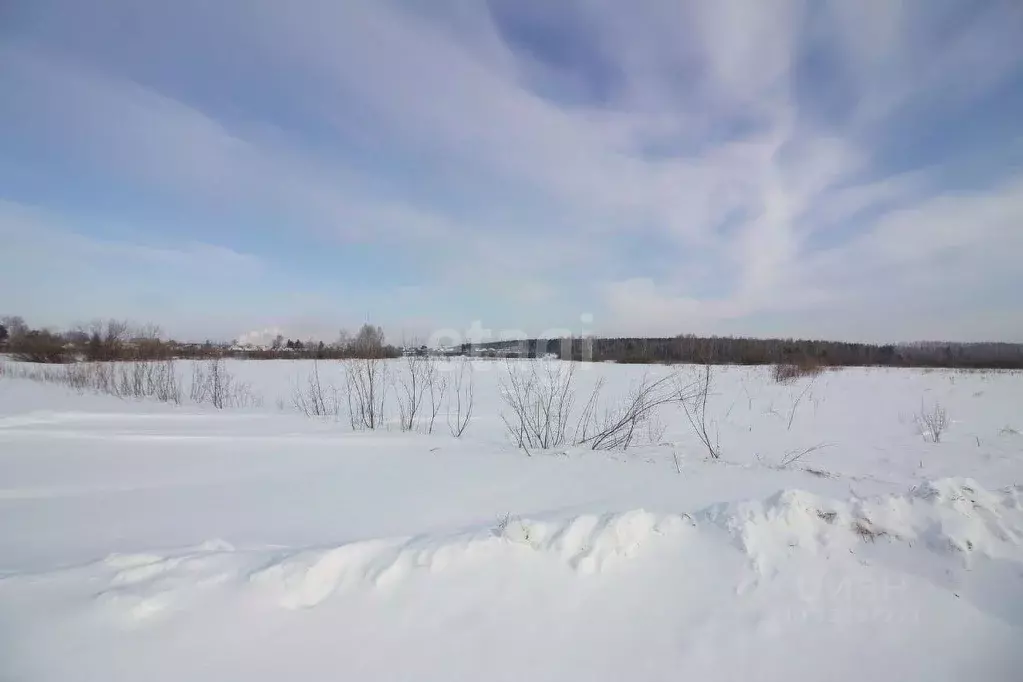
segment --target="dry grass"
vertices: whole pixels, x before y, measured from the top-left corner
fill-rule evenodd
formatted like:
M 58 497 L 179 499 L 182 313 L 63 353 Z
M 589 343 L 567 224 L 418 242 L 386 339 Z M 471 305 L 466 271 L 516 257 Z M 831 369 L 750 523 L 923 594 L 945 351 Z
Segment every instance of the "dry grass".
M 831 443 L 820 443 L 813 446 L 801 449 L 791 450 L 785 453 L 779 464 L 779 468 L 785 468 L 800 461 L 807 456 L 822 449 L 831 447 Z
M 43 365 L 18 362 L 10 363 L 0 363 L 0 376 L 30 380 L 35 382 L 62 385 L 80 393 L 91 392 L 115 396 L 121 398 L 149 399 L 178 404 L 182 401 L 182 391 L 174 363 L 170 360 L 158 361 L 147 361 L 138 360 L 123 362 L 85 362 Z
M 862 540 L 873 542 L 879 537 L 883 537 L 889 535 L 886 531 L 876 528 L 868 519 L 858 519 L 852 524 L 852 529 Z
M 832 476 L 829 472 L 823 469 L 808 467 L 803 467 L 803 471 L 820 478 L 831 478 Z
M 803 358 L 796 362 L 778 363 L 773 366 L 772 375 L 775 382 L 780 383 L 787 383 L 796 379 L 804 377 L 815 377 L 821 373 L 824 369 L 821 364 L 814 359 L 808 358 Z

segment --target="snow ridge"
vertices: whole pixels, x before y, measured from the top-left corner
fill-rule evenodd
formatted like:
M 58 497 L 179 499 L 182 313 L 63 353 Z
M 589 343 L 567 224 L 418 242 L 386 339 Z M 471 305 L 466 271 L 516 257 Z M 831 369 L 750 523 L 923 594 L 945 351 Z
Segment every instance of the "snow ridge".
M 1019 485 L 990 493 L 970 478 L 947 478 L 926 482 L 903 495 L 890 495 L 864 498 L 856 497 L 844 502 L 826 498 L 801 490 L 783 490 L 765 500 L 716 505 L 694 515 L 697 522 L 708 522 L 725 529 L 740 548 L 749 555 L 760 572 L 768 571 L 773 559 L 795 547 L 813 553 L 851 547 L 862 541 L 876 542 L 880 539 L 912 543 L 921 542 L 931 550 L 981 554 L 993 557 L 1018 558 L 1023 531 Z
M 514 560 L 553 559 L 581 575 L 596 574 L 640 553 L 645 544 L 683 538 L 689 532 L 721 533 L 725 543 L 744 551 L 757 573 L 768 574 L 795 549 L 813 554 L 851 548 L 865 542 L 902 542 L 936 552 L 996 557 L 1022 562 L 1023 518 L 1019 485 L 992 493 L 971 479 L 951 478 L 926 483 L 904 494 L 836 501 L 799 490 L 783 490 L 766 499 L 717 505 L 692 514 L 657 514 L 643 510 L 597 515 L 583 515 L 563 520 L 501 519 L 494 527 L 451 535 L 358 541 L 331 548 L 292 550 L 239 550 L 218 540 L 171 555 L 114 555 L 91 567 L 103 573 L 107 587 L 97 597 L 133 620 L 143 620 L 171 608 L 187 608 L 215 588 L 231 585 L 266 595 L 284 609 L 314 608 L 341 590 L 392 586 L 416 572 L 437 572 L 453 567 L 473 567 Z

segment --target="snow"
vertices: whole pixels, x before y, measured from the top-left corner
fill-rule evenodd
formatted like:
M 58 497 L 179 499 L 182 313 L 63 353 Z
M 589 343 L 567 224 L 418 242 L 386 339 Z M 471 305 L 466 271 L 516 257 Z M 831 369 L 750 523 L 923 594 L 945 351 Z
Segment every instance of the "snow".
M 123 400 L 20 379 L 0 378 L 0 680 L 274 680 L 287 679 L 588 680 L 739 679 L 776 680 L 1019 680 L 1023 656 L 1023 375 L 1018 373 L 848 369 L 777 385 L 766 368 L 718 368 L 708 406 L 723 457 L 712 462 L 677 406 L 660 411 L 665 433 L 652 443 L 611 454 L 570 447 L 528 456 L 511 446 L 501 421 L 500 362 L 475 362 L 476 403 L 473 422 L 460 440 L 439 427 L 434 433 L 352 432 L 345 419 L 309 419 L 289 409 L 291 392 L 312 370 L 307 361 L 231 361 L 228 368 L 263 398 L 263 407 L 220 411 L 204 406 Z M 661 375 L 670 369 L 609 365 L 579 365 L 579 395 L 603 377 L 608 395 L 624 396 L 646 373 Z M 938 403 L 952 420 L 940 442 L 931 442 L 916 417 Z M 323 380 L 342 384 L 337 363 L 320 363 Z

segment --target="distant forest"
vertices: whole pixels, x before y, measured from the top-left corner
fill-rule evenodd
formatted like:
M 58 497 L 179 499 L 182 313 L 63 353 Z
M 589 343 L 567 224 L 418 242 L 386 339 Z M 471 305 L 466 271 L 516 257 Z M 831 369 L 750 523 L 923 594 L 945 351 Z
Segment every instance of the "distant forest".
M 354 336 L 343 333 L 334 341 L 291 341 L 278 336 L 269 347 L 256 349 L 216 342 L 184 343 L 163 339 L 157 326 L 134 327 L 123 321 L 111 320 L 64 332 L 30 328 L 20 317 L 0 317 L 0 351 L 22 361 L 55 363 L 82 360 L 100 361 L 181 358 L 228 357 L 255 359 L 335 359 L 357 357 L 396 357 L 406 353 L 499 357 L 553 357 L 583 361 L 630 363 L 700 363 L 756 365 L 794 365 L 803 367 L 852 366 L 931 367 L 993 369 L 1023 369 L 1023 343 L 959 343 L 929 342 L 882 345 L 813 340 L 680 336 L 665 338 L 588 338 L 524 340 L 466 344 L 442 351 L 423 347 L 402 349 L 386 343 L 381 327 L 365 324 Z
M 622 363 L 705 363 L 750 365 L 785 364 L 827 366 L 878 366 L 1023 369 L 1023 344 L 1007 343 L 954 343 L 932 342 L 881 345 L 814 340 L 742 338 L 738 337 L 703 337 L 681 335 L 669 338 L 614 338 L 531 340 L 480 344 L 483 354 L 533 356 L 554 355 L 563 359 L 607 361 Z

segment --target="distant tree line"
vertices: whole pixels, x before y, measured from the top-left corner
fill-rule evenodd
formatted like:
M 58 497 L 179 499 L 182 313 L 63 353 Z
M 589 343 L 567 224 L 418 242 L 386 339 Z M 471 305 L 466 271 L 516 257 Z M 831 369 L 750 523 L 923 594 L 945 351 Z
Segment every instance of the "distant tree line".
M 681 336 L 657 338 L 609 338 L 535 339 L 462 345 L 448 354 L 500 357 L 541 357 L 549 354 L 563 359 L 641 363 L 708 363 L 754 365 L 783 364 L 806 366 L 867 366 L 1023 369 L 1023 343 L 963 343 L 925 342 L 883 345 L 814 340 Z M 21 317 L 0 317 L 0 351 L 22 361 L 48 363 L 73 361 L 154 360 L 173 358 L 233 357 L 257 359 L 323 359 L 400 357 L 402 350 L 387 343 L 382 328 L 365 323 L 354 336 L 342 331 L 333 342 L 276 338 L 266 347 L 243 346 L 233 343 L 183 343 L 163 338 L 160 328 L 153 325 L 134 326 L 119 320 L 98 321 L 64 332 L 30 328 Z
M 288 358 L 295 359 L 323 359 L 399 357 L 400 350 L 387 344 L 381 327 L 366 324 L 352 337 L 343 331 L 335 342 L 285 340 L 279 335 L 268 348 L 240 347 L 236 344 L 207 341 L 200 343 L 187 343 L 164 338 L 159 327 L 152 325 L 134 326 L 125 321 L 117 320 L 98 321 L 64 332 L 30 328 L 20 316 L 0 317 L 0 350 L 21 361 L 40 363 L 57 363 L 77 361 L 161 360 L 171 358 L 197 359 L 221 357 L 264 359 Z
M 1023 344 L 1007 343 L 960 343 L 926 342 L 882 345 L 815 340 L 746 338 L 742 337 L 698 337 L 691 334 L 667 338 L 609 338 L 530 340 L 479 344 L 480 350 L 498 355 L 534 357 L 553 355 L 563 359 L 605 361 L 624 363 L 706 363 L 750 365 L 785 364 L 824 366 L 876 366 L 1023 369 Z

